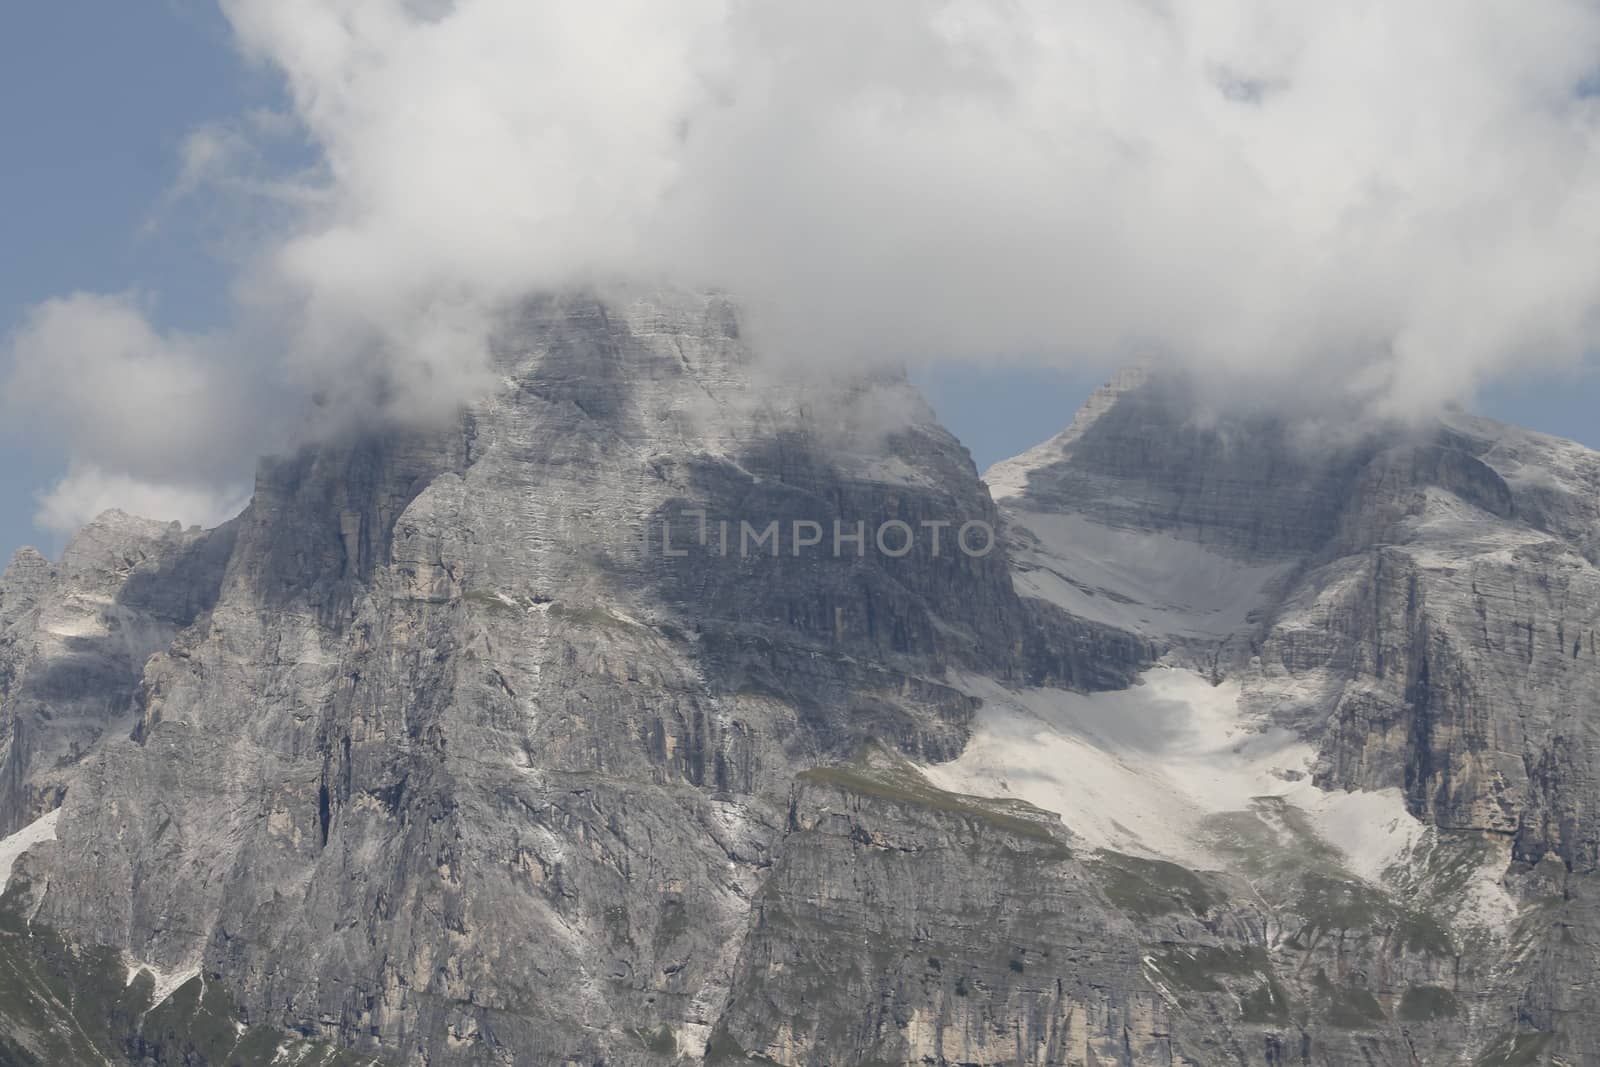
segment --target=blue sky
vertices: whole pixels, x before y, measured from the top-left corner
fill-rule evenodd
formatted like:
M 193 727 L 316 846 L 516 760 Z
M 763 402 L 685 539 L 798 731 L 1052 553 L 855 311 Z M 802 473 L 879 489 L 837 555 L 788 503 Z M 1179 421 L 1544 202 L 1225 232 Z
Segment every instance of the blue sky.
M 0 40 L 0 123 L 6 146 L 0 169 L 0 330 L 11 334 L 33 304 L 77 291 L 138 293 L 166 328 L 204 330 L 227 321 L 227 271 L 214 246 L 218 238 L 194 203 L 170 204 L 186 135 L 203 124 L 236 117 L 259 107 L 282 107 L 276 73 L 241 60 L 224 19 L 209 0 L 166 0 L 142 4 L 84 0 L 14 5 Z M 984 365 L 921 370 L 916 377 L 945 421 L 970 448 L 980 467 L 1024 449 L 1060 429 L 1100 375 Z M 0 561 L 25 542 L 58 553 L 61 539 L 33 526 L 37 495 L 63 476 L 66 455 L 0 426 Z M 1480 398 L 1479 411 L 1600 447 L 1599 382 L 1544 378 L 1491 388 Z
M 221 14 L 210 0 L 161 0 L 155 3 L 115 3 L 102 0 L 52 0 L 7 11 L 7 31 L 0 35 L 0 126 L 7 144 L 0 173 L 0 329 L 10 335 L 32 304 L 76 291 L 113 292 L 137 289 L 155 300 L 165 322 L 203 329 L 226 315 L 226 277 L 210 254 L 203 230 L 162 206 L 179 172 L 182 143 L 191 129 L 273 101 L 276 78 L 240 62 Z M 0 436 L 0 559 L 25 542 L 58 552 L 61 539 L 33 527 L 35 498 L 65 471 L 66 456 L 31 444 L 22 434 L 3 432 Z

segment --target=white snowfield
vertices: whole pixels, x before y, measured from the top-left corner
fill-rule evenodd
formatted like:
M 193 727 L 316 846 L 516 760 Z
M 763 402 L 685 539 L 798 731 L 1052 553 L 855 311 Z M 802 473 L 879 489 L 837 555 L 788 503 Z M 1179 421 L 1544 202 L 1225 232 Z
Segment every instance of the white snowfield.
M 920 768 L 933 785 L 950 792 L 1022 800 L 1060 816 L 1065 826 L 1089 846 L 1170 860 L 1196 870 L 1221 869 L 1229 864 L 1216 850 L 1215 815 L 1253 811 L 1259 798 L 1277 798 L 1299 810 L 1321 841 L 1342 853 L 1349 874 L 1377 885 L 1423 843 L 1430 831 L 1406 810 L 1400 791 L 1349 792 L 1321 790 L 1311 782 L 1312 747 L 1284 728 L 1262 729 L 1242 718 L 1238 683 L 1213 684 L 1191 671 L 1159 667 L 1127 690 L 1086 695 L 1055 689 L 1006 690 L 990 679 L 965 676 L 959 685 L 983 701 L 967 747 L 957 761 Z M 1460 910 L 1476 926 L 1497 927 L 1509 920 L 1516 908 L 1498 882 L 1504 861 L 1485 863 Z
M 1113 529 L 1077 516 L 1011 510 L 1007 518 L 1021 530 L 1012 547 L 1013 582 L 1018 593 L 1052 602 L 1075 616 L 1155 637 L 1222 639 L 1246 626 L 1249 613 L 1267 603 L 1271 584 L 1293 568 L 1293 563 L 1251 564 L 1233 560 L 1193 542 L 1156 532 Z
M 1052 689 L 1007 690 L 990 678 L 962 677 L 956 684 L 983 701 L 966 748 L 955 762 L 923 768 L 932 784 L 952 792 L 1017 799 L 1054 813 L 1087 846 L 1170 860 L 1186 867 L 1237 872 L 1249 849 L 1332 861 L 1343 873 L 1403 897 L 1448 868 L 1451 885 L 1429 883 L 1451 920 L 1489 931 L 1506 931 L 1517 909 L 1501 881 L 1510 858 L 1506 841 L 1453 839 L 1411 815 L 1400 790 L 1327 791 L 1315 785 L 1316 747 L 1286 725 L 1305 718 L 1293 712 L 1326 706 L 1329 679 L 1316 670 L 1265 679 L 1257 671 L 1238 674 L 1252 689 L 1246 702 L 1238 679 L 1218 684 L 1176 665 L 1195 659 L 1175 654 L 1128 690 L 1087 695 Z M 1093 394 L 1066 431 L 983 474 L 1008 523 L 1013 583 L 1017 593 L 1056 605 L 1071 615 L 1145 636 L 1159 647 L 1190 649 L 1233 642 L 1257 629 L 1259 612 L 1270 608 L 1281 632 L 1326 627 L 1321 611 L 1338 589 L 1324 584 L 1324 598 L 1284 602 L 1298 562 L 1236 559 L 1175 533 L 1117 527 L 1076 512 L 1051 494 L 1029 494 L 1036 473 L 1071 463 L 1084 433 L 1147 379 L 1136 369 Z M 1552 526 L 1578 536 L 1600 524 L 1600 459 L 1580 446 L 1457 414 L 1443 424 L 1513 486 L 1533 486 Z M 1422 564 L 1446 568 L 1466 559 L 1486 561 L 1548 546 L 1551 533 L 1490 514 L 1431 484 L 1418 494 L 1427 504 L 1405 520 L 1407 552 Z M 1366 580 L 1354 568 L 1343 578 L 1332 568 L 1323 575 L 1327 583 Z M 1135 504 L 1142 489 L 1135 478 L 1125 488 Z M 1570 566 L 1591 565 L 1573 552 Z
M 11 873 L 16 860 L 31 848 L 42 842 L 55 840 L 59 808 L 38 818 L 23 828 L 0 840 L 0 894 L 4 891 L 9 882 Z

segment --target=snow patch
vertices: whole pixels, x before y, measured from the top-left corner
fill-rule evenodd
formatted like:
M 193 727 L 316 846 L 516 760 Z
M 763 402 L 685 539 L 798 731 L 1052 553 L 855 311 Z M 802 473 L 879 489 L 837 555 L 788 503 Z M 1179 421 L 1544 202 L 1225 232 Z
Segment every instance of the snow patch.
M 1007 690 L 987 678 L 963 677 L 959 686 L 983 701 L 968 746 L 956 761 L 922 768 L 937 787 L 954 792 L 1019 799 L 1060 815 L 1068 828 L 1093 846 L 1176 859 L 1193 867 L 1217 866 L 1217 861 L 1202 842 L 1201 821 L 1209 814 L 1247 808 L 1253 797 L 1291 794 L 1313 756 L 1312 749 L 1287 729 L 1253 730 L 1238 718 L 1239 685 L 1232 681 L 1216 686 L 1188 671 L 1158 668 L 1129 690 L 1088 695 L 1053 689 Z
M 881 484 L 924 487 L 933 484 L 925 473 L 909 464 L 897 456 L 890 455 L 870 458 L 864 458 L 851 456 L 841 457 L 838 461 L 842 470 L 862 480 Z
M 0 894 L 4 891 L 9 882 L 10 875 L 15 862 L 21 855 L 39 843 L 56 839 L 56 827 L 61 809 L 57 808 L 33 821 L 26 826 L 0 840 Z
M 1013 581 L 1018 593 L 1048 601 L 1077 616 L 1147 635 L 1222 638 L 1246 626 L 1249 614 L 1267 602 L 1270 586 L 1292 569 L 1293 563 L 1249 564 L 1223 556 L 1200 545 L 1168 534 L 1113 529 L 1077 516 L 1013 510 L 1008 516 L 1023 534 L 1012 547 Z
M 934 786 L 955 793 L 1022 800 L 1060 816 L 1065 826 L 1089 846 L 1169 859 L 1194 869 L 1226 869 L 1230 861 L 1212 850 L 1211 816 L 1253 810 L 1271 827 L 1271 817 L 1255 801 L 1274 797 L 1300 811 L 1319 839 L 1341 852 L 1349 874 L 1376 885 L 1387 884 L 1386 871 L 1412 863 L 1436 833 L 1409 813 L 1400 789 L 1357 792 L 1326 791 L 1313 784 L 1309 771 L 1316 751 L 1291 730 L 1246 719 L 1240 708 L 1241 685 L 1231 680 L 1216 686 L 1190 671 L 1158 667 L 1127 690 L 1090 694 L 1051 689 L 1007 690 L 991 679 L 960 675 L 957 686 L 982 700 L 968 745 L 958 760 L 919 768 Z M 1517 910 L 1499 880 L 1505 864 L 1490 856 L 1472 874 L 1456 913 L 1480 926 L 1499 926 Z M 1279 828 L 1286 847 L 1295 847 L 1294 830 L 1286 825 Z
M 41 633 L 64 639 L 107 637 L 110 631 L 106 614 L 117 606 L 111 597 L 87 592 L 75 592 L 48 606 L 41 613 L 39 628 Z
M 1375 883 L 1382 881 L 1385 871 L 1411 854 L 1425 833 L 1425 826 L 1406 810 L 1402 792 L 1397 788 L 1357 792 L 1323 791 L 1308 783 L 1291 795 L 1292 802 L 1309 816 L 1311 825 L 1320 837 L 1345 855 L 1347 869 L 1364 880 Z
M 155 984 L 150 1005 L 151 1009 L 163 1003 L 181 987 L 201 974 L 201 970 L 198 964 L 182 968 L 164 969 L 155 965 L 138 961 L 124 954 L 125 986 L 130 986 L 142 972 L 150 972 Z

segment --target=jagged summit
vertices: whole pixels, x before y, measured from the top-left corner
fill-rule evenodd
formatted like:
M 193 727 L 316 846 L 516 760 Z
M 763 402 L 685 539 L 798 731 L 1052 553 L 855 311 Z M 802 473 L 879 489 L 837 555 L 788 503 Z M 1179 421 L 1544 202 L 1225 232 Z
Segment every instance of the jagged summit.
M 869 741 L 935 761 L 958 753 L 977 701 L 946 677 L 951 668 L 1081 689 L 1126 685 L 1148 652 L 1140 641 L 1016 596 L 1002 550 L 957 551 L 964 524 L 998 525 L 969 457 L 902 379 L 776 383 L 762 376 L 725 301 L 713 298 L 615 303 L 573 297 L 531 304 L 496 352 L 500 386 L 450 424 L 349 438 L 262 464 L 251 506 L 225 529 L 158 549 L 92 601 L 64 582 L 52 594 L 84 615 L 65 638 L 44 606 L 26 615 L 11 638 L 19 667 L 0 696 L 15 731 L 8 757 L 17 795 L 7 814 L 19 826 L 59 803 L 54 839 L 28 849 L 13 883 L 37 921 L 167 976 L 226 975 L 231 996 L 254 1017 L 322 1041 L 437 1062 L 471 1062 L 495 1048 L 519 1048 L 528 1063 L 576 1058 L 655 1062 L 663 1028 L 684 1055 L 698 1056 L 732 1024 L 728 1000 L 763 996 L 742 954 L 757 893 L 781 850 L 799 772 L 844 762 Z M 99 676 L 102 702 L 44 751 L 65 661 Z M 150 606 L 156 590 L 200 606 L 187 621 Z M 874 536 L 890 522 L 918 533 L 909 551 Z M 114 635 L 132 630 L 152 639 L 109 654 Z M 945 531 L 936 549 L 924 520 Z
M 1596 714 L 1590 453 L 1453 416 L 1434 437 L 1368 435 L 1319 452 L 1264 413 L 1198 424 L 1183 411 L 1181 383 L 1132 374 L 1097 395 L 1063 435 L 991 472 L 998 508 L 963 450 L 901 378 L 791 381 L 764 374 L 725 297 L 670 295 L 533 301 L 496 347 L 496 387 L 445 424 L 356 434 L 263 463 L 246 513 L 210 532 L 100 520 L 57 565 L 21 556 L 0 582 L 0 724 L 4 724 L 0 911 L 31 921 L 25 965 L 89 1005 L 106 983 L 74 960 L 115 959 L 128 988 L 86 1027 L 64 1006 L 0 1003 L 13 1043 L 44 1062 L 280 1062 L 297 1056 L 399 1064 L 942 1063 L 1446 1063 L 1554 1052 L 1580 1063 L 1600 1046 L 1582 1007 L 1592 969 Z M 998 531 L 991 550 L 959 551 L 957 531 L 973 522 Z
M 32 546 L 23 546 L 16 551 L 4 570 L 0 572 L 0 597 L 10 596 L 14 597 L 33 596 L 49 580 L 53 566 L 50 560 Z M 0 610 L 5 610 L 5 601 L 0 598 Z
M 1065 460 L 1073 443 L 1080 439 L 1102 415 L 1116 407 L 1123 397 L 1149 384 L 1151 376 L 1148 368 L 1138 366 L 1123 369 L 1090 395 L 1064 431 L 1016 456 L 993 464 L 982 476 L 997 502 L 1025 494 L 1029 475 L 1035 471 L 1045 469 Z
M 15 568 L 19 573 L 26 569 L 35 569 L 41 564 L 48 568 L 50 560 L 41 552 L 33 546 L 25 545 L 15 551 L 5 570 L 9 572 Z
M 1105 521 L 1138 529 L 1155 526 L 1234 554 L 1271 554 L 1303 550 L 1336 533 L 1326 521 L 1303 528 L 1252 529 L 1244 540 L 1226 527 L 1247 522 L 1258 528 L 1264 516 L 1315 512 L 1285 493 L 1340 502 L 1359 489 L 1345 481 L 1382 455 L 1384 464 L 1421 465 L 1414 473 L 1393 475 L 1411 482 L 1461 477 L 1451 488 L 1492 509 L 1513 506 L 1525 521 L 1582 542 L 1600 522 L 1600 454 L 1577 443 L 1457 411 L 1415 423 L 1402 424 L 1352 417 L 1335 432 L 1259 406 L 1229 409 L 1204 400 L 1182 373 L 1156 374 L 1145 366 L 1124 370 L 1090 396 L 1065 431 L 1015 457 L 994 464 L 982 475 L 996 500 L 1020 511 L 1047 511 L 1056 506 L 1100 513 Z M 1273 495 L 1264 501 L 1242 499 L 1243 489 Z M 1241 518 L 1230 522 L 1219 503 Z
M 1020 797 L 1057 812 L 1107 846 L 1162 855 L 1199 867 L 1243 865 L 1269 884 L 1277 875 L 1239 852 L 1241 837 L 1289 818 L 1335 849 L 1367 885 L 1446 895 L 1453 904 L 1433 912 L 1448 928 L 1474 930 L 1472 964 L 1511 954 L 1516 994 L 1574 1062 L 1588 1058 L 1589 1031 L 1567 1021 L 1572 997 L 1548 976 L 1583 955 L 1550 926 L 1515 926 L 1515 917 L 1557 884 L 1570 902 L 1561 921 L 1592 926 L 1597 762 L 1600 758 L 1600 658 L 1593 647 L 1600 616 L 1600 576 L 1595 567 L 1597 454 L 1579 445 L 1454 412 L 1424 427 L 1371 427 L 1333 447 L 1307 449 L 1289 422 L 1253 414 L 1200 420 L 1174 383 L 1137 377 L 1099 392 L 1067 433 L 995 469 L 1019 593 L 1150 638 L 1174 673 L 1147 675 L 1146 692 L 1078 699 L 1011 694 L 986 705 L 963 757 L 931 772 L 947 788 Z M 1462 880 L 1428 890 L 1426 870 L 1450 853 Z M 1507 1048 L 1544 1048 L 1549 1037 L 1500 1037 Z M 1160 725 L 1152 735 L 1115 725 L 1140 718 Z M 1275 805 L 1242 822 L 1236 814 L 1268 799 Z M 1193 670 L 1212 686 L 1186 692 Z
M 1304 566 L 1385 543 L 1445 536 L 1443 524 L 1423 530 L 1417 520 L 1429 492 L 1444 494 L 1506 526 L 1496 538 L 1524 527 L 1557 538 L 1593 561 L 1600 518 L 1596 454 L 1581 446 L 1458 413 L 1418 426 L 1370 424 L 1332 439 L 1309 435 L 1292 420 L 1260 412 L 1223 414 L 1196 408 L 1181 379 L 1153 379 L 1144 370 L 1119 378 L 1093 396 L 1067 431 L 984 475 L 1008 516 L 1019 588 L 1082 615 L 1155 637 L 1221 637 L 1242 632 L 1247 616 L 1272 597 L 1276 581 Z

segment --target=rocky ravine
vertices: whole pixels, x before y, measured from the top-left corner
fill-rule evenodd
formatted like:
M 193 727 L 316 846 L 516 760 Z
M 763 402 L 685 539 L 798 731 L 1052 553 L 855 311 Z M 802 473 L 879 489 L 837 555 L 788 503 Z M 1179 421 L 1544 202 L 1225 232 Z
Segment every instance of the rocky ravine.
M 531 303 L 498 351 L 499 389 L 444 428 L 365 433 L 263 465 L 250 509 L 219 531 L 183 531 L 110 514 L 79 536 L 58 565 L 24 552 L 0 578 L 0 722 L 5 726 L 0 954 L 0 1062 L 524 1064 L 721 1062 L 1098 1064 L 1593 1062 L 1594 677 L 1592 596 L 1600 456 L 1466 418 L 1314 448 L 1268 418 L 1196 420 L 1181 384 L 1126 379 L 1095 398 L 1064 436 L 991 473 L 997 507 L 965 454 L 899 378 L 822 385 L 774 379 L 751 358 L 732 309 L 716 297 L 660 296 L 627 302 L 572 298 Z M 909 554 L 830 552 L 831 527 L 975 520 L 1003 529 L 1004 543 L 983 557 L 918 538 Z M 781 523 L 780 552 L 720 553 L 719 520 Z M 821 550 L 792 551 L 795 521 L 824 528 Z

